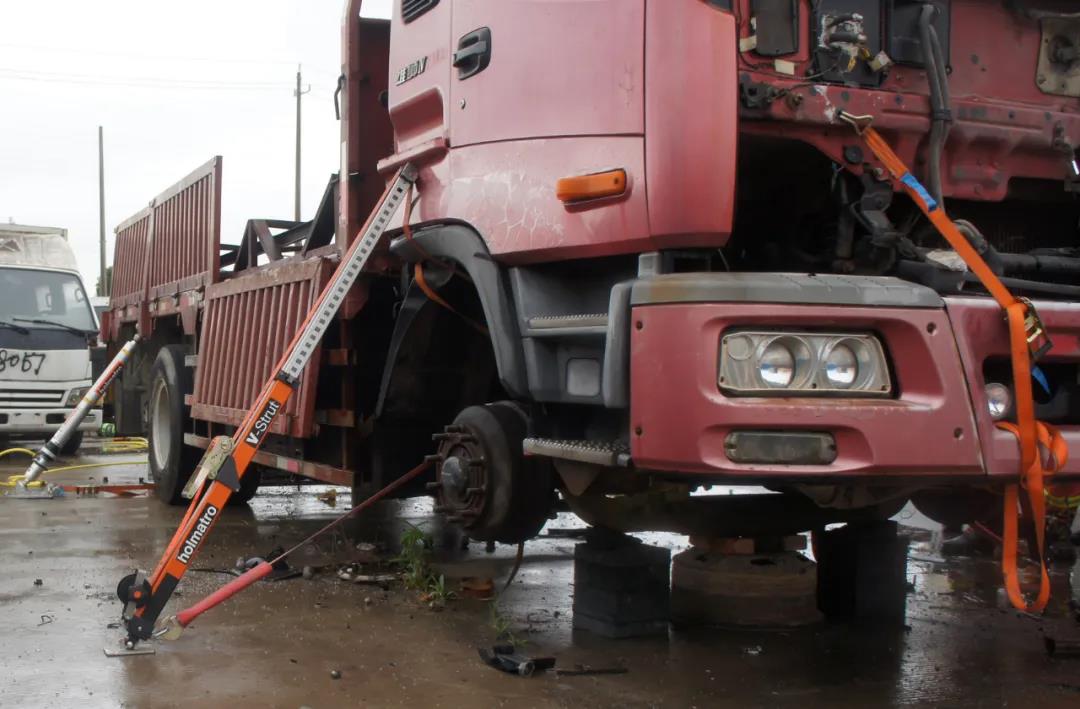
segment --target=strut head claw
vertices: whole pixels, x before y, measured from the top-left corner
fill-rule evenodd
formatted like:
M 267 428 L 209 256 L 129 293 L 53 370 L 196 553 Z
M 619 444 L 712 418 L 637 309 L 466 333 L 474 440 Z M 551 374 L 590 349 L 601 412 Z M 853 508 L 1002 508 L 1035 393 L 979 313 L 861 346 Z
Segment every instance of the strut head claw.
M 182 635 L 184 628 L 178 621 L 175 615 L 167 618 L 159 628 L 155 629 L 153 636 L 155 639 L 176 640 Z

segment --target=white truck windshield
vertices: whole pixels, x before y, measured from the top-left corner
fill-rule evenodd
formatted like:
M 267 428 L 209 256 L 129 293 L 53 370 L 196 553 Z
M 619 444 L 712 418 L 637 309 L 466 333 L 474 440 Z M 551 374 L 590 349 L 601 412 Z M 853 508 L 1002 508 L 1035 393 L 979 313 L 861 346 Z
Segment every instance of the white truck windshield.
M 18 323 L 26 327 L 46 327 L 73 328 L 85 331 L 95 331 L 96 327 L 88 299 L 79 278 L 70 273 L 35 269 L 13 268 L 0 268 L 0 320 Z

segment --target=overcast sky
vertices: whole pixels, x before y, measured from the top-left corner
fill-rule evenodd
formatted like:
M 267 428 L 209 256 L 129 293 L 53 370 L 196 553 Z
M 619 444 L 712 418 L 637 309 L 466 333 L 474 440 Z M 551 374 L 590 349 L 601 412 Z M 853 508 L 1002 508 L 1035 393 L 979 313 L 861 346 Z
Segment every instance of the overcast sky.
M 0 222 L 66 227 L 89 290 L 98 278 L 97 125 L 104 126 L 108 261 L 112 263 L 113 227 L 148 203 L 155 195 L 216 154 L 223 156 L 222 240 L 237 243 L 247 218 L 292 218 L 295 102 L 292 96 L 298 62 L 312 91 L 303 98 L 302 219 L 311 218 L 330 174 L 338 169 L 338 125 L 333 112 L 332 93 L 340 67 L 340 24 L 343 2 L 332 0 L 190 0 L 180 3 L 157 0 L 46 0 L 24 1 L 4 0 L 0 8 Z M 364 0 L 364 16 L 389 17 L 391 0 Z

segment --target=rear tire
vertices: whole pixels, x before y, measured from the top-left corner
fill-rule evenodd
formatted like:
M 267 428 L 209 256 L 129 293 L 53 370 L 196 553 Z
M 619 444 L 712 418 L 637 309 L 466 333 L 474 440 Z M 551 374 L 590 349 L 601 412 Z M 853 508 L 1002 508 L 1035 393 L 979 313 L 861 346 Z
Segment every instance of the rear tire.
M 192 392 L 192 374 L 184 365 L 185 348 L 180 345 L 165 345 L 160 351 L 152 366 L 149 396 L 149 420 L 147 429 L 149 445 L 148 459 L 157 497 L 167 504 L 178 505 L 185 503 L 180 494 L 201 457 L 201 450 L 184 444 L 183 435 L 190 421 L 190 413 L 184 402 L 184 397 Z
M 72 434 L 61 448 L 60 453 L 66 456 L 72 456 L 76 454 L 81 446 L 84 438 L 84 431 L 77 431 Z

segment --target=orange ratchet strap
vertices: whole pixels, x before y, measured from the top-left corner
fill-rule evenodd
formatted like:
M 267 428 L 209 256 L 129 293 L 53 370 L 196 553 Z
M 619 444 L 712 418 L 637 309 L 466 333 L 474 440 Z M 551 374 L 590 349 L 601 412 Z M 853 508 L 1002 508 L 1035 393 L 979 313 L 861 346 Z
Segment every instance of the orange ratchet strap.
M 1016 399 L 1017 423 L 999 422 L 996 426 L 1015 435 L 1020 445 L 1021 469 L 1019 483 L 1007 484 L 1004 495 L 1003 544 L 1002 567 L 1006 591 L 1012 604 L 1019 610 L 1036 612 L 1044 609 L 1051 593 L 1044 552 L 1046 503 L 1045 494 L 1046 479 L 1065 465 L 1069 451 L 1057 428 L 1035 420 L 1031 380 L 1032 363 L 1050 350 L 1052 344 L 1032 303 L 1011 293 L 954 224 L 945 211 L 911 173 L 876 130 L 871 127 L 872 116 L 855 116 L 841 111 L 837 117 L 851 125 L 894 179 L 898 182 L 1006 313 L 1009 331 L 1014 390 Z M 1039 593 L 1031 604 L 1026 601 L 1020 587 L 1017 568 L 1018 519 L 1020 515 L 1018 492 L 1020 485 L 1026 490 L 1031 506 L 1041 572 Z
M 459 311 L 438 294 L 426 280 L 423 270 L 423 261 L 434 260 L 426 250 L 418 243 L 413 240 L 413 234 L 410 222 L 412 211 L 412 203 L 413 189 L 411 185 L 405 199 L 403 221 L 403 232 L 407 240 L 414 246 L 421 256 L 421 260 L 414 265 L 414 278 L 417 284 L 426 297 L 463 320 L 471 327 L 486 337 L 490 334 L 486 327 L 470 318 Z

